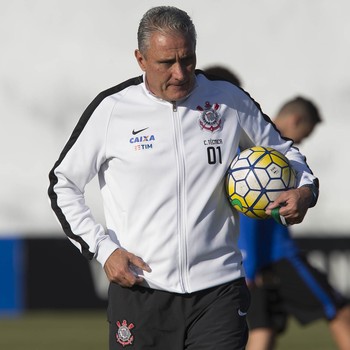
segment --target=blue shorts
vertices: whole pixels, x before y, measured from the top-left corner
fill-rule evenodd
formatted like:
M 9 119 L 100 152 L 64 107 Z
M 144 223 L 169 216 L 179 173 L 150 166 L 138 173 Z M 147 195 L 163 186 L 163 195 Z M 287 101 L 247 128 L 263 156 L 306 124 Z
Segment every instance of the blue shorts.
M 146 350 L 150 349 L 169 350 L 213 350 L 232 350 L 245 349 L 248 336 L 248 328 L 246 322 L 246 315 L 250 301 L 250 295 L 243 278 L 230 283 L 189 294 L 182 294 L 172 293 L 136 286 L 129 288 L 124 288 L 114 283 L 110 284 L 109 290 L 108 319 L 110 325 L 109 350 L 124 349 L 133 349 Z

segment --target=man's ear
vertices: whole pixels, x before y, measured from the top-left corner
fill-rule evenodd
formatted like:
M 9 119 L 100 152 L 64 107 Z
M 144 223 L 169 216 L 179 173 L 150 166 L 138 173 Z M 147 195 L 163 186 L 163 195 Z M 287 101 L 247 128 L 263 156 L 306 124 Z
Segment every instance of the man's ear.
M 303 118 L 300 114 L 296 113 L 293 113 L 293 122 L 294 126 L 298 126 L 304 122 Z
M 290 112 L 287 116 L 286 114 L 284 120 L 285 118 L 286 123 L 288 126 L 288 128 L 293 128 L 298 126 L 302 121 L 302 119 L 300 115 L 296 113 L 292 112 Z
M 137 48 L 134 53 L 135 55 L 135 57 L 142 71 L 145 71 L 146 69 L 146 60 L 145 58 Z

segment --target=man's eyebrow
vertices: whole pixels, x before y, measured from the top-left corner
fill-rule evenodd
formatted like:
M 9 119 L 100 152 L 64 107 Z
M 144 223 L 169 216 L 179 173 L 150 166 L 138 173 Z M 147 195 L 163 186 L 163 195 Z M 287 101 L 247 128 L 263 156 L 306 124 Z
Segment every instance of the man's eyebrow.
M 169 58 L 159 59 L 158 62 L 161 63 L 173 63 L 177 61 L 176 57 L 172 57 L 174 58 Z M 187 54 L 179 58 L 180 62 L 181 61 L 189 59 L 192 59 L 195 55 L 194 53 L 190 53 L 188 54 Z
M 163 59 L 159 59 L 158 62 L 161 63 L 171 63 L 176 62 L 176 58 L 165 58 Z

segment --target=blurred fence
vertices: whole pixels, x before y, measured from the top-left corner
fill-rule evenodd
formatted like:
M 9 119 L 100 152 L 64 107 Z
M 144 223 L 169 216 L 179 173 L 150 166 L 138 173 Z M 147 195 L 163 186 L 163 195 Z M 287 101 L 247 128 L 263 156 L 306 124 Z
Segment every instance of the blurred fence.
M 52 239 L 42 239 L 26 238 L 22 239 L 2 238 L 0 242 L 0 316 L 15 315 L 29 309 L 86 309 L 106 307 L 107 303 L 106 299 L 107 295 L 108 282 L 100 265 L 96 262 L 88 262 L 66 238 Z M 307 255 L 311 263 L 317 267 L 327 272 L 330 282 L 341 292 L 350 298 L 350 237 L 325 238 L 303 237 L 295 239 L 299 246 Z

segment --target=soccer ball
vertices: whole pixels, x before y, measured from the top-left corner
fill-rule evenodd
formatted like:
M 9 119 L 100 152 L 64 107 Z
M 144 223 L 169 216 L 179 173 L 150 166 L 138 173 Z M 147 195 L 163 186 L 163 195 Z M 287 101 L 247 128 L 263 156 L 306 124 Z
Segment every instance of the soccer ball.
M 269 216 L 265 212 L 266 207 L 277 198 L 282 191 L 295 187 L 296 178 L 295 173 L 288 160 L 285 156 L 276 150 L 269 147 L 256 146 L 245 150 L 238 154 L 232 162 L 227 172 L 225 185 L 227 194 L 231 205 L 236 209 L 249 217 L 259 219 L 265 219 Z

